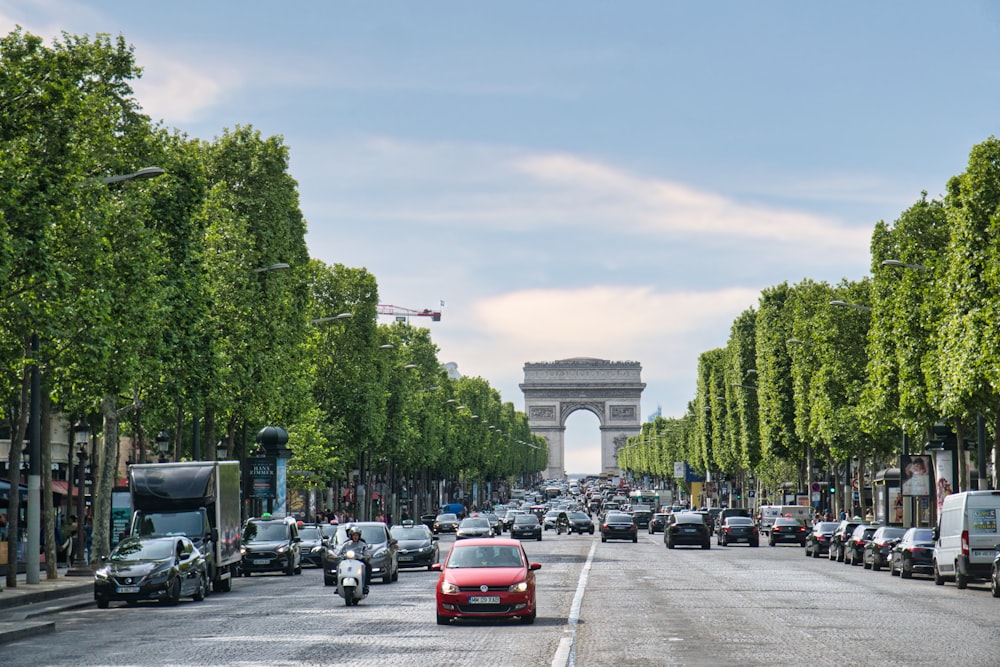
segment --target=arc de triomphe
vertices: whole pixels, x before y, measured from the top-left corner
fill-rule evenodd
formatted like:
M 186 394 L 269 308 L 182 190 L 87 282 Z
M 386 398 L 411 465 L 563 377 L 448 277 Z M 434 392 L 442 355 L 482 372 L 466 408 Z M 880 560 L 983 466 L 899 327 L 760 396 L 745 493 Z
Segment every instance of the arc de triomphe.
M 631 361 L 613 361 L 590 358 L 573 358 L 552 362 L 526 363 L 524 367 L 524 383 L 520 385 L 525 399 L 525 407 L 532 432 L 546 437 L 550 454 L 546 478 L 563 478 L 565 474 L 565 424 L 568 417 L 578 410 L 588 410 L 600 419 L 601 442 L 601 472 L 619 472 L 617 465 L 617 452 L 624 444 L 627 437 L 641 433 L 640 400 L 645 384 L 641 382 L 641 364 Z

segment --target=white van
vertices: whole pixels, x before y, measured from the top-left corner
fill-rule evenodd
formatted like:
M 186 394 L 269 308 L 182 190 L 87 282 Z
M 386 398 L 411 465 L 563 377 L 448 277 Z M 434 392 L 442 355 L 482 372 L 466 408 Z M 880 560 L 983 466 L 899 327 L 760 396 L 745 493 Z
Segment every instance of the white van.
M 958 588 L 964 589 L 971 579 L 985 580 L 990 579 L 996 544 L 1000 543 L 997 520 L 1000 515 L 1000 491 L 983 490 L 954 493 L 944 499 L 935 530 L 934 565 L 934 582 L 940 586 L 947 580 L 954 580 Z
M 785 517 L 787 516 L 799 520 L 805 527 L 810 528 L 811 509 L 807 506 L 791 505 L 765 505 L 760 507 L 760 516 L 759 531 L 763 534 L 769 534 L 775 519 L 779 517 Z

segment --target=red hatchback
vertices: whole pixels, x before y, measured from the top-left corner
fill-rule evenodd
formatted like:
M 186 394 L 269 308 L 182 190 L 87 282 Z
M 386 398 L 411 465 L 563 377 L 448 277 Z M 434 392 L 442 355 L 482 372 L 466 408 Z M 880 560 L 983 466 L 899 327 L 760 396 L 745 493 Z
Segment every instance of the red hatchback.
M 518 617 L 525 624 L 532 624 L 536 617 L 535 570 L 542 568 L 540 563 L 530 562 L 519 540 L 478 538 L 463 540 L 453 545 L 445 561 L 431 566 L 441 573 L 436 586 L 437 624 L 448 624 L 452 619 L 469 618 L 503 618 Z

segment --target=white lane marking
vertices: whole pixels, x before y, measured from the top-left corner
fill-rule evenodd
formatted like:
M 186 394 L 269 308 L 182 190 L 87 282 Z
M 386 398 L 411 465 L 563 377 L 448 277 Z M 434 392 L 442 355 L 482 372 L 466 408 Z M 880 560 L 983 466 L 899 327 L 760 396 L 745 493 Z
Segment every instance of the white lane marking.
M 581 606 L 593 559 L 597 546 L 597 542 L 593 541 L 585 564 L 582 569 L 568 619 L 568 635 L 562 638 L 551 663 L 552 667 L 564 667 L 575 664 L 574 645 L 577 627 L 579 623 Z

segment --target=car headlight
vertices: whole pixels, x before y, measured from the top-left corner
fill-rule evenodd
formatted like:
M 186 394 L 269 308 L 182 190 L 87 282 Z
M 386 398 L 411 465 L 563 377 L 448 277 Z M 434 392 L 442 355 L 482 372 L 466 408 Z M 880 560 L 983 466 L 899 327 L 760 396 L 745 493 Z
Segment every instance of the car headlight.
M 524 581 L 511 585 L 508 589 L 509 592 L 519 593 L 523 593 L 527 591 L 528 585 L 526 581 Z
M 283 546 L 282 546 L 277 549 L 277 553 L 282 554 L 288 551 L 289 547 L 287 545 Z
M 375 551 L 371 558 L 378 559 L 383 558 L 387 556 L 389 552 L 388 547 L 383 547 Z
M 95 571 L 95 578 L 102 580 L 107 580 L 110 574 L 110 568 L 106 567 L 102 567 Z
M 247 548 L 245 547 L 241 547 L 240 549 L 241 555 L 245 555 L 247 552 Z
M 441 593 L 448 595 L 454 595 L 459 592 L 459 588 L 455 584 L 446 581 L 441 584 Z
M 168 579 L 170 574 L 170 568 L 162 568 L 154 571 L 147 576 L 147 580 L 151 583 L 156 583 L 164 581 Z
M 432 545 L 427 545 L 429 546 L 422 547 L 418 550 L 420 554 L 425 554 L 430 553 L 434 550 Z

